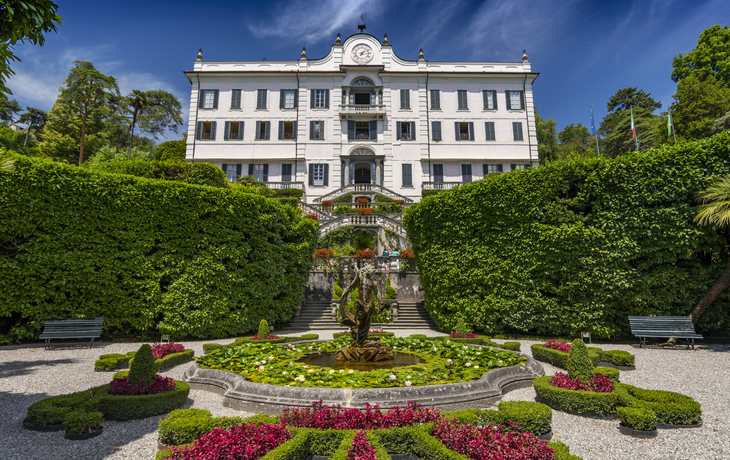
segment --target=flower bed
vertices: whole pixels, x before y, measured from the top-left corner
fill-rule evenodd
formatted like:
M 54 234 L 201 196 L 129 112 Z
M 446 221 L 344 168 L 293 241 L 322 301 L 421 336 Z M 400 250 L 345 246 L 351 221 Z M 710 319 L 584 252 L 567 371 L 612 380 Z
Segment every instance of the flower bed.
M 334 252 L 332 248 L 330 247 L 331 248 L 326 248 L 318 249 L 314 251 L 314 258 L 317 259 L 326 259 L 330 258 L 334 256 Z
M 182 353 L 185 349 L 184 345 L 172 341 L 167 343 L 159 344 L 161 343 L 155 343 L 152 347 L 152 353 L 155 360 L 164 358 L 165 356 L 176 353 Z
M 567 354 L 569 353 L 571 344 L 568 342 L 558 341 L 555 339 L 549 339 L 545 344 L 541 345 L 542 347 L 557 350 Z
M 157 375 L 152 383 L 143 382 L 136 384 L 130 383 L 126 377 L 118 378 L 113 379 L 110 385 L 110 394 L 116 396 L 121 396 L 151 395 L 174 390 L 176 385 L 173 379 L 169 377 L 164 377 Z
M 308 215 L 307 213 L 305 217 L 312 220 L 319 220 L 319 216 L 317 214 L 313 213 L 309 213 Z
M 613 381 L 603 374 L 597 373 L 594 374 L 594 379 L 590 381 L 586 381 L 579 379 L 571 379 L 568 374 L 559 372 L 549 380 L 549 384 L 556 387 L 566 389 L 572 390 L 587 391 L 603 393 L 611 393 L 614 389 Z
M 99 359 L 95 363 L 95 371 L 111 371 L 128 368 L 136 353 L 137 352 L 130 352 L 125 355 L 119 354 L 111 354 L 101 355 Z M 175 353 L 168 354 L 161 358 L 155 360 L 155 371 L 160 372 L 168 369 L 185 362 L 191 361 L 194 357 L 194 350 L 188 349 L 183 349 L 183 351 Z M 180 344 L 175 344 L 180 346 Z
M 355 256 L 357 259 L 366 260 L 371 260 L 375 257 L 375 253 L 372 249 L 368 248 L 364 248 L 366 249 L 358 249 L 356 252 Z
M 459 333 L 457 332 L 451 332 L 449 336 L 449 337 L 453 339 L 466 338 L 472 339 L 470 338 L 478 338 L 478 335 L 472 332 Z
M 566 369 L 566 364 L 570 346 L 570 342 L 560 342 L 550 338 L 545 344 L 536 344 L 531 346 L 533 357 L 537 360 L 548 363 L 562 369 Z M 588 355 L 595 366 L 599 361 L 609 363 L 618 366 L 635 367 L 635 356 L 627 352 L 619 350 L 613 350 L 605 351 L 596 347 L 587 347 L 588 351 Z
M 168 458 L 176 460 L 213 460 L 238 458 L 243 459 L 256 459 L 260 458 L 281 444 L 291 439 L 292 433 L 281 424 L 274 425 L 249 423 L 233 426 L 227 429 L 217 428 L 196 440 L 193 446 L 183 449 L 174 447 Z
M 279 339 L 280 337 L 276 335 L 272 334 L 270 334 L 266 337 L 263 337 L 259 338 L 257 333 L 251 338 L 249 339 L 253 341 L 266 340 L 272 340 Z
M 526 364 L 526 359 L 510 352 L 486 348 L 471 347 L 448 340 L 436 341 L 407 338 L 382 337 L 382 346 L 391 347 L 398 353 L 412 353 L 424 359 L 426 363 L 411 366 L 369 371 L 339 370 L 324 367 L 310 366 L 296 361 L 307 354 L 320 351 L 333 352 L 350 344 L 350 337 L 341 337 L 331 341 L 302 345 L 279 346 L 273 344 L 248 342 L 234 348 L 218 348 L 198 360 L 202 368 L 216 369 L 235 372 L 254 382 L 280 385 L 337 388 L 371 388 L 427 385 L 462 382 L 478 379 L 486 372 L 493 369 Z

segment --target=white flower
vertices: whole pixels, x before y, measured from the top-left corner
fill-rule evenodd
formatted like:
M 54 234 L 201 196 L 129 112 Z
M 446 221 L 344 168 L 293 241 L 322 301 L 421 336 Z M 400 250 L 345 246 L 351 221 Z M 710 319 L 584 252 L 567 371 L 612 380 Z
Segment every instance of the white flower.
M 390 375 L 390 380 L 395 380 L 398 378 L 394 375 Z
M 474 368 L 475 369 L 479 369 L 479 365 L 475 365 Z
M 412 384 L 412 382 L 407 380 L 407 381 L 404 382 L 405 386 L 410 387 Z
M 313 347 L 311 346 L 308 347 L 309 350 L 313 350 Z
M 263 371 L 265 369 L 264 366 L 260 366 L 259 369 L 261 371 Z
M 470 367 L 471 366 L 471 362 L 466 362 L 465 365 L 466 367 Z
M 445 361 L 449 364 L 451 364 L 454 362 L 450 359 L 448 359 Z
M 289 365 L 290 367 L 293 366 L 293 362 L 290 362 Z
M 286 376 L 288 373 L 289 372 L 285 371 L 281 374 L 284 375 Z
M 270 356 L 269 359 L 269 360 L 273 360 L 274 358 L 274 356 Z
M 350 369 L 348 371 L 349 374 L 353 374 L 354 372 L 354 370 Z
M 335 372 L 335 371 L 331 369 L 329 372 L 329 374 L 334 374 Z

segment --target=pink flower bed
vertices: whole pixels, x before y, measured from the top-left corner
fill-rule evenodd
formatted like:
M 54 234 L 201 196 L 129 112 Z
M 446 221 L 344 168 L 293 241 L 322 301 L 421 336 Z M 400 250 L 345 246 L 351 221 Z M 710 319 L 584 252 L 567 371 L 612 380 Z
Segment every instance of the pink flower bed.
M 567 342 L 559 342 L 555 339 L 551 339 L 541 346 L 547 348 L 554 349 L 565 353 L 569 353 L 571 345 L 571 343 Z
M 319 401 L 312 404 L 312 408 L 285 408 L 283 413 L 280 417 L 280 422 L 288 426 L 299 427 L 329 429 L 358 429 L 365 430 L 385 428 L 410 426 L 416 424 L 429 423 L 441 420 L 440 412 L 436 409 L 423 407 L 410 400 L 406 408 L 394 407 L 391 411 L 382 412 L 378 406 L 372 406 L 366 404 L 366 410 L 354 409 L 344 409 L 339 406 L 331 408 Z
M 148 395 L 162 393 L 174 390 L 176 386 L 173 379 L 169 377 L 164 377 L 156 375 L 154 381 L 148 384 L 142 380 L 139 384 L 133 384 L 129 382 L 126 377 L 111 380 L 110 395 L 122 396 Z
M 194 442 L 193 446 L 184 450 L 175 447 L 172 454 L 169 458 L 175 460 L 220 460 L 224 459 L 249 460 L 259 459 L 281 444 L 289 440 L 292 435 L 283 424 L 272 425 L 264 424 L 256 425 L 252 423 L 233 426 L 228 429 L 216 428 L 209 433 L 202 436 Z
M 361 429 L 355 436 L 353 440 L 353 444 L 348 454 L 348 460 L 378 460 L 375 455 L 377 451 L 374 450 L 370 444 L 365 432 Z
M 271 334 L 268 337 L 264 338 L 260 338 L 259 339 L 258 334 L 255 334 L 253 338 L 249 339 L 252 340 L 263 340 L 278 339 L 279 337 L 279 336 Z
M 160 359 L 170 354 L 179 353 L 185 350 L 184 345 L 172 341 L 172 342 L 161 344 L 156 342 L 152 347 L 152 353 L 155 359 L 155 360 Z
M 451 332 L 450 334 L 450 338 L 478 338 L 478 335 L 474 333 L 470 332 L 466 332 L 465 334 L 459 334 L 456 332 Z
M 554 460 L 554 451 L 548 447 L 548 442 L 540 440 L 530 433 L 521 433 L 513 431 L 503 431 L 500 426 L 489 425 L 485 428 L 477 428 L 470 424 L 460 425 L 454 420 L 442 420 L 434 426 L 434 437 L 439 440 L 448 448 L 464 455 L 473 460 Z
M 564 389 L 595 392 L 610 393 L 614 391 L 614 387 L 613 382 L 603 374 L 595 373 L 593 381 L 587 382 L 577 379 L 571 379 L 567 373 L 559 372 L 549 380 L 550 385 Z

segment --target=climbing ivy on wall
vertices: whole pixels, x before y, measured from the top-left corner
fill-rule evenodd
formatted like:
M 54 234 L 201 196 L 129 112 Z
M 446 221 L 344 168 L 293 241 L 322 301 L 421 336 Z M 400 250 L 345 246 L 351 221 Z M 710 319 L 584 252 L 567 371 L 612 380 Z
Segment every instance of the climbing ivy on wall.
M 403 219 L 415 252 L 426 299 L 426 307 L 437 325 L 444 330 L 453 330 L 457 316 L 467 319 L 469 327 L 489 332 L 520 331 L 554 335 L 574 335 L 584 330 L 600 336 L 628 335 L 628 315 L 687 315 L 727 265 L 726 233 L 711 227 L 698 227 L 692 220 L 696 212 L 695 194 L 718 176 L 730 173 L 730 132 L 703 140 L 610 159 L 594 159 L 551 163 L 543 167 L 494 176 L 425 198 L 408 209 Z M 707 311 L 698 325 L 699 330 L 727 333 L 730 323 L 729 295 L 725 292 Z

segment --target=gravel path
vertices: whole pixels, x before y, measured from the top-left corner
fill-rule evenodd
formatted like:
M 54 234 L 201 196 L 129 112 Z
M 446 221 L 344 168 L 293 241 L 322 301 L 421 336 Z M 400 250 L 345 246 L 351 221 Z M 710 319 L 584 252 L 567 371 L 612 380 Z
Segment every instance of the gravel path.
M 650 459 L 663 460 L 730 459 L 730 396 L 726 390 L 730 379 L 730 351 L 727 345 L 698 346 L 696 351 L 688 351 L 681 347 L 674 349 L 640 349 L 627 345 L 604 345 L 604 349 L 621 349 L 636 354 L 637 371 L 622 371 L 621 381 L 645 388 L 669 390 L 690 395 L 702 404 L 704 425 L 700 428 L 661 430 L 655 439 L 641 440 L 623 436 L 618 431 L 618 421 L 575 416 L 553 410 L 553 434 L 571 447 L 571 452 L 587 460 Z M 111 379 L 111 372 L 93 372 L 93 363 L 100 354 L 134 352 L 140 343 L 98 344 L 93 349 L 61 347 L 46 351 L 41 347 L 3 347 L 0 351 L 0 460 L 60 459 L 79 460 L 114 459 L 152 460 L 156 451 L 157 427 L 160 416 L 138 421 L 104 423 L 103 435 L 85 441 L 67 441 L 61 432 L 43 433 L 24 430 L 21 426 L 27 407 L 36 401 L 45 397 L 78 391 L 106 383 Z M 187 406 L 211 410 L 214 416 L 229 415 L 252 415 L 222 407 L 222 397 L 210 392 L 191 390 Z M 504 400 L 535 400 L 535 394 L 531 387 L 505 394 Z M 202 343 L 230 343 L 231 339 L 214 341 L 182 342 L 186 347 L 194 349 L 196 356 L 202 355 Z M 400 337 L 419 332 L 430 336 L 443 334 L 430 330 L 404 330 L 395 332 Z M 180 380 L 188 363 L 162 373 Z M 330 339 L 334 331 L 316 331 L 322 339 Z M 558 369 L 544 363 L 546 374 L 554 374 Z M 529 353 L 530 345 L 536 342 L 523 341 L 523 350 Z

